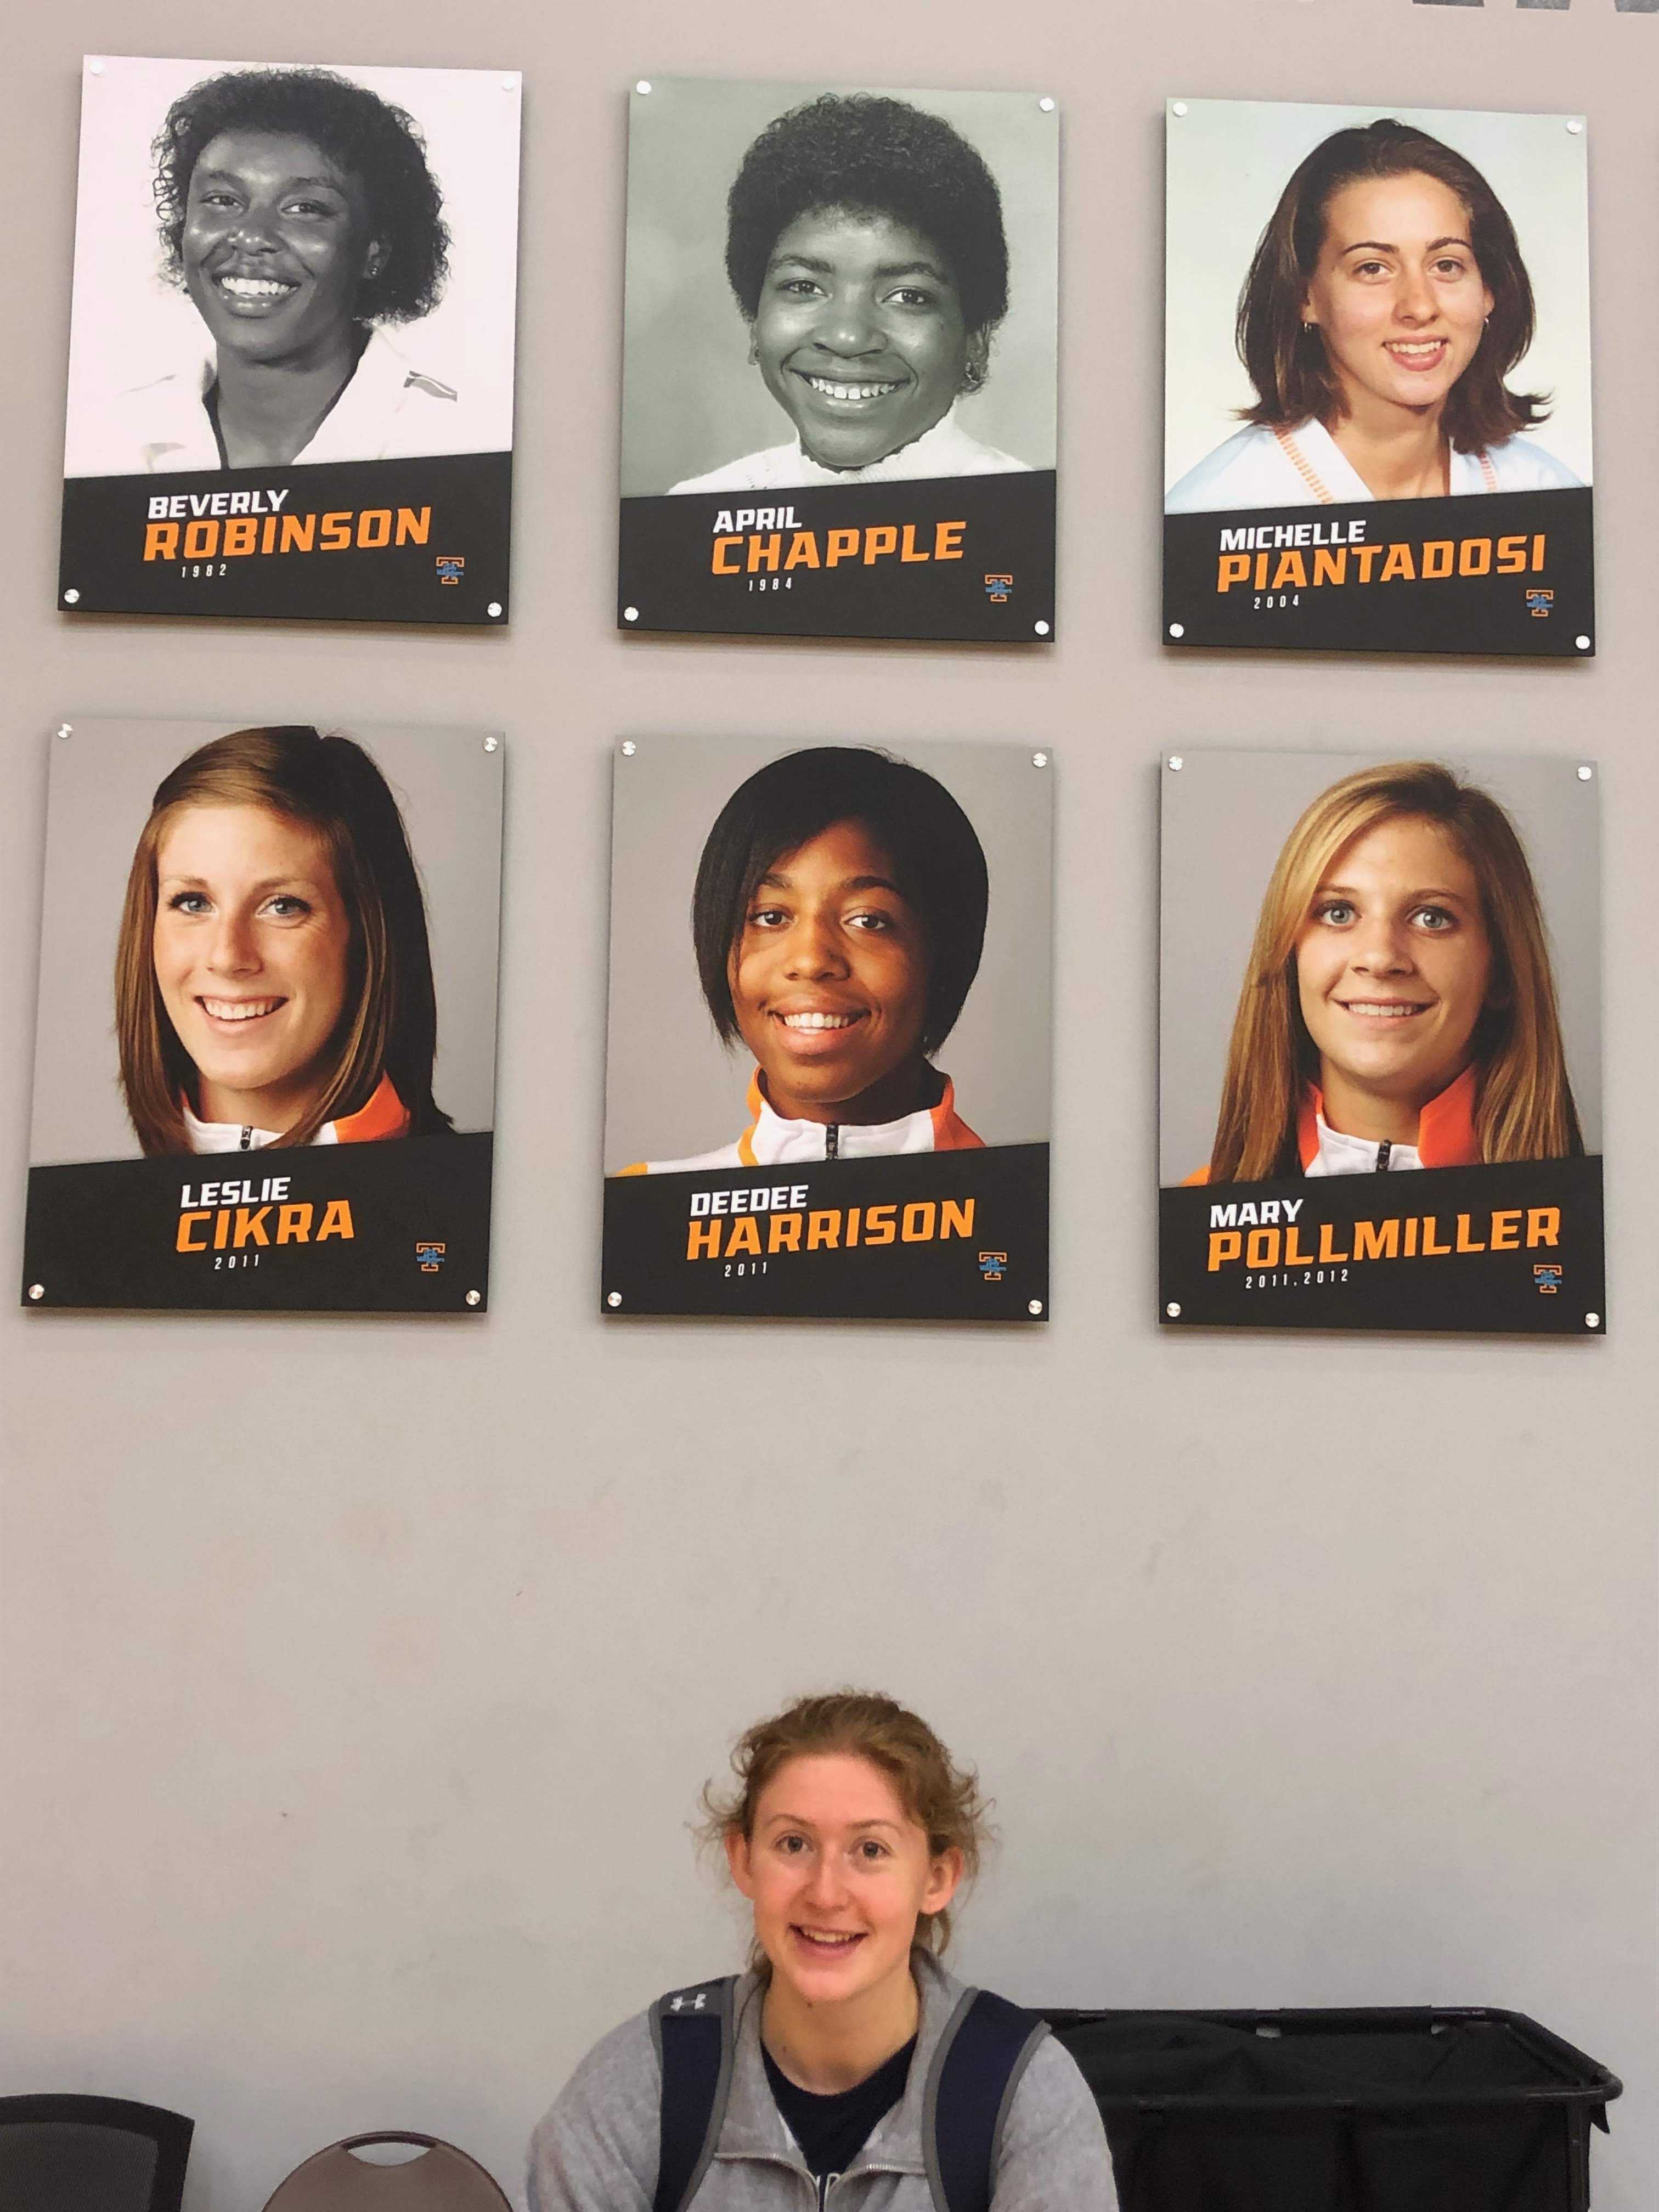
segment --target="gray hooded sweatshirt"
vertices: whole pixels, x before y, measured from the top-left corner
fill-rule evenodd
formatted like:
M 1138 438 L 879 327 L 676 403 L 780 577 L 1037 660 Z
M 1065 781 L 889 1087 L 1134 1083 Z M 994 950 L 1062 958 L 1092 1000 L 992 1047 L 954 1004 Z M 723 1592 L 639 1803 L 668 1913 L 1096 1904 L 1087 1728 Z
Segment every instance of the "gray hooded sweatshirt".
M 651 2212 L 658 2173 L 660 2066 L 647 2013 L 613 2030 L 588 2053 L 539 2124 L 531 2144 L 527 2191 L 529 2212 Z M 1049 2038 L 1037 2046 L 1018 2081 L 1004 2125 L 995 2166 L 993 2212 L 1117 2212 L 1108 2143 L 1097 2108 L 1070 2053 Z M 765 2076 L 759 2035 L 763 1987 L 751 1973 L 738 1984 L 734 1998 L 735 2047 L 729 2100 L 712 2161 L 691 2202 L 696 2212 L 817 2212 L 820 2192 L 781 2115 Z M 828 2212 L 935 2212 L 924 2155 L 923 2100 L 933 2052 L 964 1988 L 924 1954 L 913 1960 L 921 2002 L 917 2045 L 902 2100 L 883 2118 L 845 2173 L 830 2180 L 821 2201 Z

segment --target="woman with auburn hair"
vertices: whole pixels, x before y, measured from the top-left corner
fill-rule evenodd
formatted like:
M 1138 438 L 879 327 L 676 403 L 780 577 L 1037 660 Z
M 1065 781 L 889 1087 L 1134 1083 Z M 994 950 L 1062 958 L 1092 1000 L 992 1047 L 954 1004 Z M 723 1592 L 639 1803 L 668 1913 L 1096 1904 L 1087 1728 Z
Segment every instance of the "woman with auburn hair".
M 1334 784 L 1307 807 L 1284 843 L 1263 900 L 1234 1021 L 1211 1160 L 1190 1181 L 1215 1183 L 1550 1158 L 1583 1152 L 1564 1049 L 1545 923 L 1526 854 L 1509 816 L 1492 796 L 1432 762 L 1399 762 L 1362 769 Z
M 1529 349 L 1534 333 L 1534 295 L 1511 220 L 1483 175 L 1463 155 L 1424 131 L 1388 118 L 1328 137 L 1293 172 L 1257 247 L 1238 305 L 1236 344 L 1257 393 L 1240 429 L 1183 477 L 1165 496 L 1166 514 L 1577 487 L 1579 478 L 1526 434 L 1548 413 L 1543 395 L 1512 392 L 1505 380 Z
M 1113 2212 L 1117 2202 L 1102 2119 L 1076 2064 L 1035 2016 L 958 1984 L 940 1965 L 958 1886 L 976 1871 L 987 1830 L 978 1784 L 921 1718 L 888 1697 L 850 1690 L 802 1698 L 745 1731 L 732 1753 L 734 1789 L 704 1791 L 705 1840 L 717 1844 L 754 1919 L 750 1970 L 740 1978 L 672 1993 L 605 2037 L 585 2058 L 538 2128 L 530 2149 L 528 2204 L 538 2212 L 799 2212 L 804 2204 L 845 2206 L 848 2212 L 942 2212 L 959 2201 L 945 2175 L 967 2169 L 991 2212 Z M 959 2094 L 964 2058 L 977 2096 Z
M 449 1130 L 431 1092 L 437 1021 L 424 902 L 397 800 L 369 755 L 350 738 L 299 726 L 245 729 L 210 741 L 175 767 L 157 787 L 131 868 L 116 957 L 115 997 L 121 1084 L 130 1117 L 145 1155 L 374 1140 Z

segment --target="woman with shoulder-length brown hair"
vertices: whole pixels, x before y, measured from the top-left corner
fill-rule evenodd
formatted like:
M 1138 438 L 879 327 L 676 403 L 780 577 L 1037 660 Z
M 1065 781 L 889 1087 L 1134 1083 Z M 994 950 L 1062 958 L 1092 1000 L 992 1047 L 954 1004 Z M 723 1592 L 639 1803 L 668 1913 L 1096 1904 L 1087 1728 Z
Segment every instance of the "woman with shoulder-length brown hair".
M 129 1114 L 145 1155 L 385 1139 L 450 1128 L 431 1095 L 437 1020 L 424 901 L 398 804 L 375 763 L 354 740 L 300 725 L 240 730 L 202 745 L 161 780 L 134 854 L 120 928 L 114 979 L 121 1083 Z
M 1191 1181 L 1216 1183 L 1548 1158 L 1583 1152 L 1564 1049 L 1547 934 L 1530 866 L 1512 822 L 1497 800 L 1437 763 L 1401 761 L 1359 770 L 1328 788 L 1304 811 L 1284 843 L 1264 897 L 1235 1016 L 1211 1160 Z
M 1257 398 L 1240 413 L 1246 425 L 1183 477 L 1166 495 L 1167 513 L 1571 488 L 1580 479 L 1527 434 L 1547 415 L 1544 395 L 1511 391 L 1506 380 L 1532 345 L 1535 318 L 1534 295 L 1512 222 L 1486 178 L 1465 155 L 1423 131 L 1390 118 L 1328 136 L 1294 171 L 1260 240 L 1239 301 L 1235 338 Z

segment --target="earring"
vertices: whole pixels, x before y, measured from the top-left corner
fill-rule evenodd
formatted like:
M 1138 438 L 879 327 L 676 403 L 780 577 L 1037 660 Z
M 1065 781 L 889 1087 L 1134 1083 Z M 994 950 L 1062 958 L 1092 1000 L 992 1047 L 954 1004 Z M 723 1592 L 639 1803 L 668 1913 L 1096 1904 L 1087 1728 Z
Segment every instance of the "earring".
M 1301 325 L 1304 333 L 1314 331 L 1319 326 L 1313 321 L 1304 318 Z
M 986 380 L 986 374 L 982 365 L 970 358 L 965 365 L 963 375 L 963 384 L 964 390 L 969 393 L 975 392 L 981 388 Z

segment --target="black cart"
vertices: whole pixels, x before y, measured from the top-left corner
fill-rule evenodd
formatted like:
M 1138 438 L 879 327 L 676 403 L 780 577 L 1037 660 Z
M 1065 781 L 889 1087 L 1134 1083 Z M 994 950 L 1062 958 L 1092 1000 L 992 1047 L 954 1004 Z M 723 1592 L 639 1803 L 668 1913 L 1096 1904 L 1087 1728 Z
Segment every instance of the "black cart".
M 1607 2069 L 1521 2014 L 1479 2008 L 1165 2012 L 1050 2010 L 1046 2016 L 1078 2062 L 1101 2108 L 1110 2142 L 1121 2212 L 1589 2212 L 1590 2126 L 1607 2130 L 1607 2108 L 1623 2084 Z

